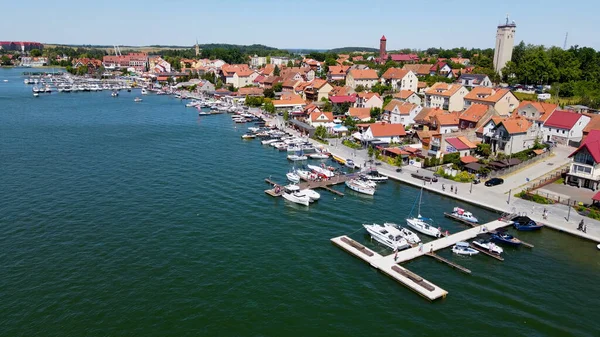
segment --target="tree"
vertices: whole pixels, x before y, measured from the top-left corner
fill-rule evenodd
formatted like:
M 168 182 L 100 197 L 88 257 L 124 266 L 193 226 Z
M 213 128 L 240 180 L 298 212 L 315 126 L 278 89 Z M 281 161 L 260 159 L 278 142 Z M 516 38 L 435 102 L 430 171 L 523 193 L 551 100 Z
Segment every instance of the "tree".
M 274 71 L 274 76 L 280 76 L 280 69 L 277 64 L 276 66 L 275 64 Z
M 293 60 L 288 60 L 287 65 L 287 67 L 291 67 L 290 68 L 294 66 L 293 62 L 291 61 Z
M 491 148 L 490 144 L 480 143 L 477 145 L 476 153 L 482 156 L 487 157 L 491 154 Z
M 266 62 L 267 64 L 271 64 L 271 57 L 269 56 L 266 57 Z
M 275 113 L 275 108 L 272 102 L 270 101 L 266 102 L 265 102 L 264 106 L 264 110 L 267 112 L 271 113 L 271 114 Z
M 0 65 L 5 66 L 9 66 L 13 63 L 11 63 L 11 60 L 7 55 L 3 55 L 0 59 Z
M 395 166 L 401 167 L 403 164 L 403 160 L 402 155 L 397 155 L 397 157 L 396 157 L 394 162 Z
M 29 53 L 30 56 L 34 57 L 38 57 L 42 56 L 42 52 L 38 49 L 32 49 Z
M 374 154 L 374 149 L 370 144 L 368 147 L 368 154 L 369 158 L 372 158 Z
M 324 139 L 325 138 L 327 134 L 327 130 L 326 129 L 323 125 L 319 125 L 315 130 L 314 136 L 317 138 L 322 139 Z
M 275 97 L 274 90 L 270 88 L 266 88 L 268 89 L 264 89 L 263 93 L 264 97 L 269 98 L 273 98 Z
M 282 83 L 280 82 L 273 85 L 273 91 L 276 92 L 281 92 L 282 90 Z
M 355 89 L 354 88 L 355 92 L 357 92 L 357 93 L 365 91 L 365 87 L 363 85 L 358 85 Z
M 372 107 L 370 111 L 370 117 L 376 120 L 380 118 L 382 111 L 381 113 L 381 108 L 377 107 Z

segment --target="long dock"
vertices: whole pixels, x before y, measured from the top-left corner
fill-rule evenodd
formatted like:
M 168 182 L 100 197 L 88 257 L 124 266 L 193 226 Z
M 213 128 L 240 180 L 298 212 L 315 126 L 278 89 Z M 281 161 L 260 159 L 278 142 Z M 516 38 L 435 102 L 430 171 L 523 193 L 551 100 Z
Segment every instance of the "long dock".
M 452 267 L 461 271 L 468 274 L 471 274 L 471 270 L 464 267 L 453 262 L 438 255 L 434 253 L 426 253 L 426 256 L 428 256 L 432 257 L 440 262 L 445 263 Z
M 347 252 L 361 259 L 399 282 L 405 286 L 431 301 L 445 297 L 448 292 L 412 273 L 403 267 L 399 266 L 400 263 L 406 262 L 421 256 L 426 255 L 434 257 L 439 261 L 448 263 L 465 272 L 469 270 L 442 258 L 433 253 L 438 250 L 450 247 L 458 242 L 465 241 L 474 238 L 478 235 L 499 229 L 510 225 L 511 223 L 497 220 L 485 224 L 479 225 L 469 229 L 444 237 L 438 239 L 428 243 L 385 256 L 381 256 L 346 236 L 342 236 L 330 239 L 333 243 Z

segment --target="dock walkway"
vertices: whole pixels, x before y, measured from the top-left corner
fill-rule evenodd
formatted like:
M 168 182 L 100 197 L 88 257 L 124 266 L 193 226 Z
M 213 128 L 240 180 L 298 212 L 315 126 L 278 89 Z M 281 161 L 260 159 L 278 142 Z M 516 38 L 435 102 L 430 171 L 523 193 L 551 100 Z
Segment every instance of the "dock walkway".
M 296 185 L 298 185 L 300 189 L 315 189 L 319 188 L 324 189 L 339 196 L 344 196 L 344 193 L 331 188 L 330 186 L 341 184 L 345 183 L 348 180 L 355 178 L 356 174 L 346 174 L 344 175 L 337 175 L 331 178 L 326 180 L 314 181 L 303 181 Z M 281 195 L 282 192 L 276 193 L 274 188 L 271 189 L 265 190 L 265 194 L 266 193 L 274 197 L 277 197 Z M 268 178 L 264 181 L 272 185 L 276 185 L 283 186 Z
M 511 223 L 497 220 L 471 228 L 465 230 L 436 240 L 428 243 L 385 256 L 381 256 L 346 236 L 342 236 L 330 239 L 332 242 L 349 253 L 361 259 L 399 282 L 417 293 L 423 297 L 432 301 L 439 298 L 447 296 L 447 291 L 431 283 L 412 273 L 405 268 L 397 265 L 425 255 L 433 256 L 435 251 L 450 247 L 458 242 L 467 241 L 481 234 L 487 233 L 510 225 Z M 458 268 L 465 272 L 471 272 L 467 269 L 454 264 L 449 264 L 454 267 Z M 441 259 L 437 260 L 445 262 Z

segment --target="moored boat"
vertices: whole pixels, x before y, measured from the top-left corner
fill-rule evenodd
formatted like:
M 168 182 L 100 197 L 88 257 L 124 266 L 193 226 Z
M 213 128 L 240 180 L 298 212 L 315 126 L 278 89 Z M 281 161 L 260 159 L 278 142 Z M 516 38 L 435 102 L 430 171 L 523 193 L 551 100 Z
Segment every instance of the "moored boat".
M 286 175 L 287 178 L 290 182 L 295 183 L 299 183 L 300 179 L 300 177 L 297 173 L 293 172 L 288 172 Z
M 464 210 L 464 209 L 455 206 L 451 215 L 462 220 L 467 221 L 473 223 L 478 223 L 478 218 L 474 217 L 472 213 Z
M 452 248 L 452 252 L 458 255 L 462 255 L 469 256 L 475 255 L 479 253 L 478 251 L 470 247 L 469 243 L 465 242 L 457 242 Z
M 310 200 L 309 196 L 308 196 L 300 191 L 298 187 L 295 185 L 289 185 L 285 187 L 282 193 L 282 197 L 287 200 L 292 202 L 306 206 L 309 206 Z M 296 187 L 291 187 L 291 186 L 295 186 Z
M 411 247 L 407 241 L 401 234 L 399 229 L 390 225 L 368 224 L 363 224 L 363 226 L 367 231 L 372 238 L 384 245 L 393 250 L 400 250 L 405 249 Z
M 403 238 L 406 239 L 409 244 L 414 245 L 412 244 L 417 244 L 421 242 L 421 240 L 418 235 L 407 228 L 406 228 L 394 223 L 384 223 L 384 225 L 387 225 L 392 226 L 398 229 Z
M 291 161 L 303 161 L 308 159 L 308 157 L 304 155 L 300 154 L 292 154 L 287 156 L 287 159 Z
M 471 241 L 473 245 L 481 249 L 486 250 L 491 253 L 494 254 L 499 255 L 503 253 L 503 249 L 500 247 L 496 245 L 490 240 L 478 239 L 478 240 Z
M 252 134 L 245 134 L 240 137 L 243 139 L 252 139 L 256 138 L 256 135 Z
M 514 228 L 520 231 L 532 231 L 541 229 L 543 226 L 543 224 L 539 224 L 537 223 L 533 220 L 526 216 L 519 216 L 517 217 L 512 219 L 512 224 Z
M 379 182 L 384 182 L 388 180 L 389 178 L 386 176 L 381 174 L 376 170 L 372 169 L 368 171 L 363 175 L 369 180 Z
M 502 229 L 498 229 L 494 232 L 490 233 L 491 237 L 491 240 L 497 243 L 507 244 L 510 245 L 515 246 L 519 246 L 523 243 L 520 240 L 511 235 L 507 233 Z
M 355 162 L 351 159 L 346 159 L 344 165 L 350 168 L 354 168 L 356 167 Z
M 441 230 L 435 227 L 431 224 L 426 221 L 433 221 L 427 218 L 422 217 L 420 213 L 420 208 L 423 190 L 422 187 L 420 193 L 418 200 L 418 208 L 417 217 L 410 217 L 414 208 L 414 204 L 409 216 L 406 220 L 408 226 L 424 234 L 435 237 L 441 237 Z
M 351 180 L 347 180 L 345 183 L 346 186 L 352 190 L 360 193 L 370 195 L 374 195 L 375 191 L 375 188 L 370 186 L 366 184 L 362 181 L 357 179 L 353 179 Z

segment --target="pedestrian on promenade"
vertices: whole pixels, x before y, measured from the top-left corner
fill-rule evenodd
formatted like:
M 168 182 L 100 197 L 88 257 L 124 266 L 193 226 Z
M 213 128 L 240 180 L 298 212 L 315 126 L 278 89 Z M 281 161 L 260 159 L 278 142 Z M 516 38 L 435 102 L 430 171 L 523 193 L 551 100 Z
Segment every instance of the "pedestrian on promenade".
M 422 252 L 423 250 L 423 243 L 421 243 L 423 242 L 419 243 L 419 252 Z
M 454 188 L 455 194 L 457 194 L 457 187 Z
M 442 184 L 442 191 L 445 191 L 445 186 L 446 185 Z
M 397 258 L 398 250 L 396 247 L 395 251 L 394 260 L 397 261 Z
M 453 192 L 453 185 L 451 185 L 451 192 Z
M 582 219 L 579 224 L 577 229 L 581 231 L 583 231 L 584 221 L 583 219 Z
M 430 251 L 430 253 L 433 253 L 433 244 L 431 244 Z

